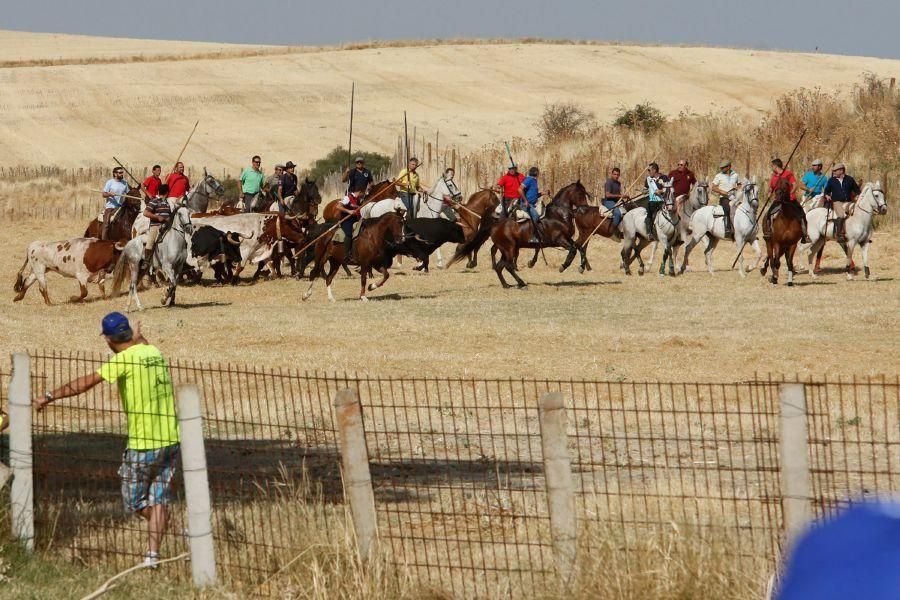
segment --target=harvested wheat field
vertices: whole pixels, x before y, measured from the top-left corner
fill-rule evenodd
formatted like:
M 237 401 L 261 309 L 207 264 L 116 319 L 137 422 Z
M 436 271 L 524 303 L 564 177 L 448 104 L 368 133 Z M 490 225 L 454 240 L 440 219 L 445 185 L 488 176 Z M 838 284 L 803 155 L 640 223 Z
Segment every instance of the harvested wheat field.
M 535 135 L 534 123 L 545 103 L 575 99 L 606 122 L 618 107 L 651 100 L 665 113 L 734 109 L 755 114 L 769 108 L 773 97 L 801 87 L 813 88 L 825 82 L 854 81 L 865 70 L 883 77 L 900 77 L 900 60 L 715 48 L 543 43 L 375 44 L 354 49 L 322 48 L 285 48 L 129 40 L 0 31 L 0 103 L 4 116 L 0 128 L 0 165 L 50 165 L 72 167 L 110 163 L 112 154 L 136 166 L 173 160 L 196 119 L 202 121 L 185 157 L 185 163 L 214 169 L 243 167 L 252 153 L 264 154 L 264 167 L 291 159 L 302 167 L 345 142 L 351 81 L 356 80 L 355 147 L 391 152 L 402 129 L 403 109 L 409 113 L 410 131 L 431 138 L 439 131 L 442 148 L 454 145 L 464 152 L 505 138 Z M 653 80 L 656 93 L 648 95 L 648 82 Z M 410 69 L 416 84 L 409 85 Z
M 697 381 L 735 381 L 751 378 L 755 372 L 812 375 L 897 375 L 900 345 L 900 245 L 894 231 L 878 231 L 870 251 L 873 280 L 846 281 L 834 243 L 828 245 L 823 263 L 831 271 L 813 283 L 807 274 L 798 275 L 794 289 L 782 284 L 774 288 L 755 272 L 742 281 L 736 271 L 725 272 L 734 256 L 734 244 L 721 243 L 715 254 L 716 276 L 702 271 L 702 252 L 691 256 L 696 270 L 674 279 L 658 277 L 655 266 L 647 275 L 626 277 L 619 269 L 619 245 L 598 237 L 589 244 L 589 257 L 594 270 L 579 276 L 574 266 L 561 275 L 556 271 L 565 254 L 558 250 L 545 251 L 549 267 L 539 260 L 534 270 L 525 269 L 526 257 L 520 258 L 521 273 L 531 286 L 526 291 L 501 289 L 484 248 L 476 271 L 465 271 L 461 265 L 423 275 L 413 272 L 408 258 L 382 289 L 369 293 L 369 304 L 358 302 L 358 278 L 337 277 L 334 288 L 338 302 L 328 303 L 321 279 L 310 301 L 300 301 L 309 283 L 288 279 L 222 287 L 180 286 L 177 308 L 160 308 L 161 287 L 142 294 L 146 310 L 139 315 L 149 338 L 171 357 L 387 375 L 477 376 Z M 12 304 L 12 285 L 29 241 L 70 238 L 80 234 L 80 224 L 52 221 L 47 223 L 21 222 L 7 237 L 9 250 L 0 261 L 0 280 L 8 284 L 7 307 L 0 314 L 1 352 L 30 348 L 98 351 L 99 320 L 107 311 L 124 309 L 125 297 L 101 301 L 96 285 L 89 285 L 89 302 L 71 305 L 67 299 L 78 290 L 76 281 L 48 274 L 50 295 L 57 306 L 45 307 L 35 284 L 21 303 Z

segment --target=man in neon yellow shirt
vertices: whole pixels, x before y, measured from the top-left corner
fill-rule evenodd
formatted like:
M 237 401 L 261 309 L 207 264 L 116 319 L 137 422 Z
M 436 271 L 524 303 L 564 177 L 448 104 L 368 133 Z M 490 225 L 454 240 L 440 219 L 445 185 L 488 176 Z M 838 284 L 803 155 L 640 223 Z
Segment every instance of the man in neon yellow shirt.
M 127 419 L 128 441 L 118 473 L 121 477 L 123 502 L 127 512 L 137 514 L 149 522 L 149 550 L 144 561 L 144 565 L 155 565 L 159 560 L 159 550 L 167 524 L 166 505 L 172 502 L 172 485 L 175 474 L 180 441 L 173 388 L 168 366 L 158 349 L 148 343 L 140 332 L 140 325 L 133 331 L 126 316 L 114 311 L 102 319 L 102 334 L 115 355 L 95 372 L 80 377 L 34 400 L 39 411 L 56 400 L 81 394 L 104 381 L 117 384 L 122 407 Z
M 416 218 L 417 208 L 415 200 L 417 193 L 425 193 L 425 190 L 421 187 L 419 175 L 416 170 L 419 165 L 418 158 L 410 158 L 408 162 L 408 166 L 399 173 L 395 180 L 396 184 L 395 188 L 406 210 L 406 220 Z

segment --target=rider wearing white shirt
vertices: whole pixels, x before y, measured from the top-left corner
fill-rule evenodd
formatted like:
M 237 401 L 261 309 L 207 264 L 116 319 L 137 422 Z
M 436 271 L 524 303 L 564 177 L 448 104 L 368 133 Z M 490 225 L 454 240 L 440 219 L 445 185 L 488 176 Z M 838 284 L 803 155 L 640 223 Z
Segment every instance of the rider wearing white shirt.
M 739 175 L 731 168 L 731 161 L 726 159 L 720 165 L 721 170 L 713 179 L 710 186 L 712 191 L 719 195 L 720 204 L 723 208 L 725 235 L 726 238 L 733 238 L 733 230 L 730 206 L 730 193 L 736 192 L 739 187 Z

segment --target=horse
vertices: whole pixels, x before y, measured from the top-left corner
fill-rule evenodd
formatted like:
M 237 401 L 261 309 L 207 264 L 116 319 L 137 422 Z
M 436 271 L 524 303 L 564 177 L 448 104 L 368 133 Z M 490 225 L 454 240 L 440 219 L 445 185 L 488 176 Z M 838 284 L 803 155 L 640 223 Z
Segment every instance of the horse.
M 704 240 L 706 244 L 704 252 L 708 273 L 714 274 L 712 255 L 719 241 L 725 238 L 723 211 L 721 206 L 706 206 L 694 212 L 690 220 L 690 240 L 685 248 L 680 273 L 685 272 L 689 255 L 694 247 Z M 739 193 L 738 204 L 735 210 L 733 224 L 735 244 L 741 249 L 749 241 L 756 254 L 756 260 L 750 270 L 755 270 L 762 258 L 762 252 L 757 238 L 756 215 L 759 203 L 759 195 L 756 177 L 750 180 L 745 180 Z M 743 251 L 738 258 L 740 277 L 746 277 L 744 266 Z
M 113 294 L 117 295 L 124 281 L 126 269 L 130 271 L 130 281 L 128 297 L 125 308 L 126 312 L 130 310 L 132 298 L 135 300 L 138 310 L 143 310 L 137 291 L 137 286 L 146 267 L 151 267 L 164 274 L 169 284 L 161 302 L 162 306 L 174 306 L 176 287 L 188 255 L 188 240 L 193 230 L 191 212 L 185 202 L 176 208 L 172 218 L 172 224 L 168 230 L 161 234 L 148 265 L 144 260 L 145 243 L 142 236 L 131 239 L 126 245 L 116 264 L 113 275 Z
M 391 198 L 396 196 L 395 181 L 386 180 L 372 185 L 364 201 L 365 203 L 377 201 L 386 198 Z M 326 204 L 322 212 L 323 218 L 326 222 L 334 222 L 338 221 L 346 215 L 336 208 L 342 199 L 335 199 Z
M 286 213 L 290 215 L 294 215 L 315 220 L 321 200 L 321 195 L 315 180 L 307 177 L 300 184 L 295 193 L 286 204 Z M 271 212 L 278 212 L 280 208 L 277 201 L 270 203 L 267 210 Z M 254 212 L 262 212 L 257 210 L 253 208 Z
M 463 230 L 465 242 L 457 246 L 454 256 L 448 263 L 448 267 L 458 261 L 465 256 L 468 260 L 465 268 L 472 269 L 477 268 L 477 254 L 483 244 L 490 236 L 492 226 L 496 223 L 495 209 L 500 205 L 500 198 L 493 189 L 485 188 L 472 194 L 466 202 L 461 204 L 458 212 L 459 218 L 459 223 Z
M 130 187 L 122 205 L 111 217 L 107 233 L 107 239 L 113 240 L 130 239 L 132 226 L 135 220 L 142 211 L 142 202 L 138 198 L 141 192 L 139 187 Z M 100 239 L 103 227 L 103 218 L 102 214 L 90 222 L 86 228 L 83 237 Z
M 354 261 L 360 268 L 361 283 L 359 300 L 367 302 L 366 291 L 372 291 L 384 285 L 389 277 L 388 269 L 391 265 L 396 254 L 395 245 L 403 240 L 403 215 L 393 212 L 362 222 L 358 236 L 354 239 L 352 253 Z M 334 231 L 318 241 L 315 246 L 315 264 L 309 276 L 310 286 L 301 298 L 306 301 L 311 296 L 316 279 L 322 274 L 325 279 L 328 298 L 329 302 L 335 302 L 331 284 L 340 266 L 345 262 L 345 246 L 343 241 L 334 243 Z M 373 268 L 382 274 L 382 280 L 376 284 L 367 284 L 367 279 Z M 325 272 L 325 262 L 329 269 Z
M 767 248 L 767 256 L 763 265 L 760 269 L 760 274 L 764 277 L 767 269 L 771 264 L 772 271 L 769 280 L 773 285 L 777 285 L 778 273 L 781 257 L 785 256 L 788 273 L 788 286 L 793 286 L 793 277 L 794 273 L 793 258 L 799 242 L 802 237 L 802 222 L 804 214 L 802 206 L 790 199 L 790 185 L 788 181 L 782 179 L 774 193 L 774 201 L 769 213 L 765 218 L 771 222 L 769 232 L 764 226 L 764 237 Z
M 856 246 L 860 246 L 862 250 L 865 277 L 869 280 L 870 270 L 868 263 L 868 250 L 874 228 L 873 223 L 875 213 L 883 215 L 888 211 L 883 189 L 879 180 L 874 183 L 866 183 L 848 212 L 849 216 L 845 219 L 845 231 L 848 281 L 853 279 L 852 266 L 852 255 Z M 835 225 L 833 220 L 827 220 L 827 208 L 814 208 L 807 213 L 808 232 L 811 243 L 806 247 L 812 279 L 817 277 L 812 265 L 813 255 L 820 251 L 828 239 L 835 239 Z
M 657 240 L 656 244 L 662 244 L 664 249 L 663 257 L 660 267 L 660 275 L 664 275 L 664 268 L 667 261 L 671 261 L 670 275 L 674 276 L 675 248 L 678 241 L 682 219 L 680 215 L 675 201 L 672 196 L 671 181 L 664 185 L 664 206 L 655 215 L 653 225 Z M 638 275 L 643 275 L 646 268 L 641 255 L 642 251 L 650 243 L 646 226 L 647 209 L 640 206 L 627 212 L 623 217 L 623 244 L 621 252 L 621 266 L 624 270 L 626 275 L 631 275 L 630 265 L 636 257 L 639 263 Z M 655 253 L 656 245 L 654 245 L 653 256 Z M 650 265 L 652 267 L 652 255 Z
M 574 218 L 575 207 L 588 204 L 589 195 L 580 180 L 563 187 L 546 207 L 545 216 L 541 221 L 541 242 L 534 241 L 534 223 L 527 217 L 520 219 L 515 218 L 515 210 L 512 216 L 500 220 L 492 227 L 490 236 L 495 248 L 500 252 L 500 259 L 495 264 L 494 269 L 504 289 L 511 287 L 502 276 L 505 269 L 515 279 L 518 288 L 525 289 L 528 285 L 516 274 L 518 254 L 521 248 L 535 248 L 535 255 L 529 264 L 533 266 L 540 248 L 549 247 L 560 247 L 568 249 L 567 257 L 559 269 L 560 274 L 571 264 L 578 253 L 582 257 L 579 272 L 584 272 L 586 259 L 584 249 L 573 241 L 572 237 L 575 233 Z M 457 250 L 456 259 L 466 254 Z
M 204 178 L 186 195 L 186 203 L 192 214 L 195 213 L 204 213 L 208 210 L 210 195 L 222 196 L 224 193 L 224 188 L 219 181 L 207 172 L 206 168 L 204 168 Z

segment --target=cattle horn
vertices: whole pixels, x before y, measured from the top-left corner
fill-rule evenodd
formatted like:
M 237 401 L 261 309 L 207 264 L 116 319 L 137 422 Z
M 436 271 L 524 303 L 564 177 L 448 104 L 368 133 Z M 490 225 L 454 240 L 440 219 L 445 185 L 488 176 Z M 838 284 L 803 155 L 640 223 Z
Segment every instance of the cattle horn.
M 127 245 L 127 241 L 123 240 L 120 240 L 114 244 L 114 248 L 118 251 L 123 251 Z
M 300 217 L 299 215 L 295 215 L 285 214 L 284 217 L 287 220 L 293 221 L 299 219 Z

